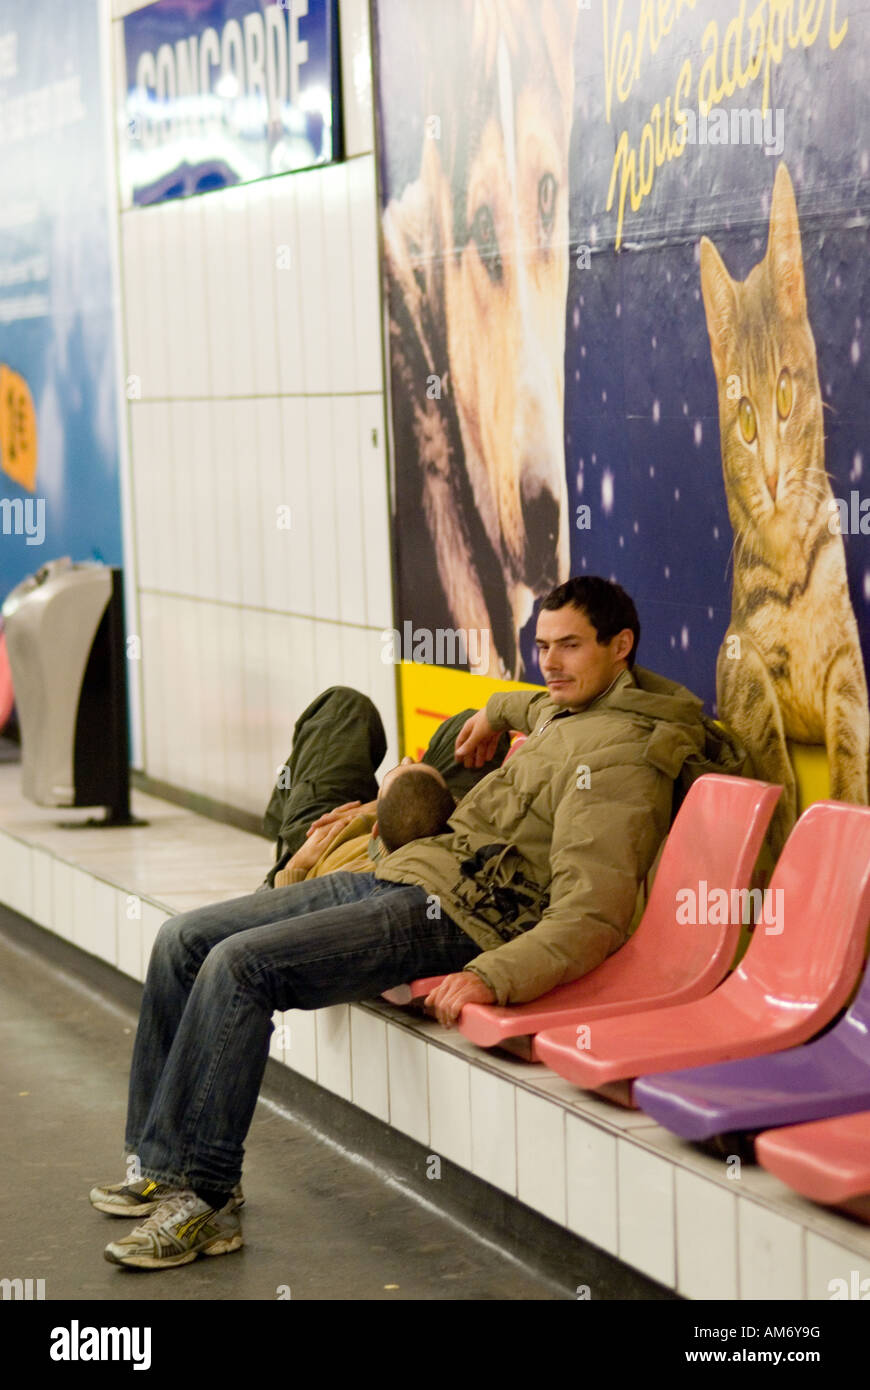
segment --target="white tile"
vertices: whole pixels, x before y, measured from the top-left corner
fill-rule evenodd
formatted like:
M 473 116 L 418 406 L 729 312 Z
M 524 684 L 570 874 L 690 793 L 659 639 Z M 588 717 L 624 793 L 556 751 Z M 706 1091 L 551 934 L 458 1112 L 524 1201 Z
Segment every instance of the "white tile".
M 153 458 L 154 448 L 154 407 L 146 402 L 139 402 L 132 407 L 129 413 L 130 427 L 130 466 L 132 481 L 132 494 L 134 537 L 140 587 L 153 589 L 157 581 L 157 548 L 153 542 L 156 535 Z
M 143 981 L 147 975 L 152 950 L 158 933 L 162 925 L 167 919 L 167 914 L 165 910 L 156 906 L 145 899 L 142 903 L 141 934 L 141 963 L 142 973 L 141 977 Z
M 42 927 L 51 929 L 53 912 L 53 857 L 45 851 L 35 846 L 31 849 L 32 905 L 31 919 Z
M 180 201 L 181 216 L 179 253 L 182 260 L 182 272 L 185 284 L 187 322 L 185 326 L 187 361 L 187 394 L 193 397 L 207 397 L 210 393 L 210 346 L 208 322 L 207 263 L 203 209 L 208 199 L 192 197 Z
M 217 605 L 203 602 L 197 606 L 201 677 L 197 715 L 201 730 L 203 754 L 199 781 L 204 793 L 219 800 L 225 799 L 226 785 L 224 690 L 219 631 L 220 613 Z
M 290 507 L 290 531 L 283 551 L 284 559 L 285 589 L 281 608 L 285 611 L 308 615 L 313 614 L 313 596 L 315 580 L 319 583 L 319 569 L 312 561 L 312 521 L 308 459 L 308 420 L 305 401 L 301 398 L 286 398 L 280 402 L 282 443 L 284 503 Z
M 224 688 L 224 742 L 226 774 L 225 799 L 231 803 L 242 804 L 246 795 L 246 727 L 244 709 L 242 639 L 243 611 L 237 607 L 221 606 L 218 610 L 221 671 Z
M 312 1010 L 291 1009 L 286 1011 L 284 1015 L 285 1024 L 284 1059 L 286 1065 L 313 1080 L 317 1080 L 317 1013 Z
M 160 206 L 157 228 L 162 240 L 163 278 L 166 309 L 165 336 L 161 341 L 162 350 L 166 360 L 166 393 L 170 399 L 188 396 L 190 392 L 189 372 L 190 348 L 188 337 L 189 314 L 187 304 L 187 281 L 185 271 L 182 222 L 183 212 L 182 202 L 171 200 Z
M 32 915 L 32 875 L 29 845 L 10 835 L 0 832 L 0 900 L 16 911 L 28 917 Z
M 210 358 L 210 386 L 212 396 L 220 400 L 239 393 L 233 375 L 233 330 L 230 307 L 230 279 L 232 272 L 227 255 L 225 220 L 226 199 L 220 193 L 214 192 L 200 199 L 202 215 L 207 309 L 207 324 Z
M 471 1167 L 471 1121 L 469 1065 L 464 1059 L 442 1049 L 429 1045 L 428 1050 L 430 1132 L 430 1145 L 433 1152 L 467 1169 Z
M 161 220 L 164 205 L 137 210 L 134 214 L 140 221 L 140 237 L 138 250 L 143 284 L 143 335 L 130 369 L 138 374 L 140 370 L 138 364 L 141 357 L 142 399 L 166 398 L 168 394 L 168 358 L 166 350 L 167 312 L 162 245 L 163 241 Z
M 569 1229 L 615 1256 L 618 1251 L 618 1212 L 617 1141 L 615 1136 L 581 1118 L 568 1114 L 566 1118 L 566 1223 Z
M 361 480 L 361 508 L 365 561 L 366 620 L 369 624 L 380 629 L 392 628 L 392 558 L 390 534 L 388 482 L 384 430 L 383 399 L 379 396 L 367 396 L 358 398 Z
M 211 411 L 212 431 L 212 470 L 215 510 L 215 538 L 218 558 L 217 587 L 214 596 L 224 603 L 240 603 L 242 590 L 241 559 L 240 494 L 243 484 L 243 471 L 240 465 L 235 442 L 235 401 L 217 400 L 212 403 Z
M 739 1299 L 744 1300 L 801 1300 L 804 1296 L 803 1231 L 798 1224 L 750 1200 L 742 1199 L 738 1206 L 738 1243 Z
M 296 179 L 288 176 L 268 180 L 266 185 L 271 195 L 271 228 L 273 256 L 275 265 L 275 299 L 279 376 L 279 389 L 282 394 L 300 394 L 304 391 L 301 292 L 301 264 L 296 215 Z
M 339 7 L 342 99 L 345 155 L 347 159 L 373 149 L 374 139 L 369 10 L 368 0 L 342 0 Z
M 246 192 L 248 227 L 248 266 L 250 289 L 249 311 L 252 327 L 253 351 L 253 389 L 258 396 L 276 395 L 279 389 L 278 346 L 275 302 L 278 276 L 271 217 L 272 196 L 268 179 L 248 185 Z
M 190 481 L 189 497 L 191 506 L 190 533 L 194 543 L 195 554 L 190 592 L 203 599 L 214 599 L 218 591 L 218 576 L 222 560 L 217 547 L 217 503 L 213 462 L 213 404 L 205 400 L 188 402 L 190 454 L 186 464 Z
M 338 557 L 338 615 L 343 623 L 365 624 L 366 620 L 365 560 L 363 538 L 363 518 L 360 467 L 359 423 L 357 401 L 352 397 L 339 397 L 332 401 L 332 413 L 335 520 Z
M 302 372 L 305 393 L 325 393 L 331 390 L 327 290 L 328 266 L 326 262 L 320 172 L 316 170 L 295 175 L 297 225 L 298 229 L 299 279 L 301 299 Z
M 153 529 L 143 539 L 144 544 L 153 548 L 155 553 L 155 566 L 154 587 L 160 590 L 173 591 L 177 588 L 177 541 L 175 509 L 175 494 L 172 475 L 173 459 L 173 448 L 169 405 L 161 402 L 153 407 L 151 419 L 151 457 L 141 461 L 143 466 L 150 467 L 153 476 L 150 492 L 152 503 L 150 522 Z
M 116 958 L 119 971 L 139 981 L 144 981 L 144 973 L 142 967 L 142 901 L 138 894 L 119 892 L 116 899 L 116 937 L 117 943 Z
M 365 690 L 379 711 L 387 739 L 387 747 L 384 759 L 380 765 L 380 775 L 398 763 L 400 758 L 398 730 L 396 668 L 391 664 L 384 664 L 381 658 L 382 646 L 380 632 L 367 629 L 369 662 L 368 669 L 368 682 Z
M 482 1068 L 472 1067 L 470 1073 L 471 1133 L 471 1168 L 476 1175 L 515 1197 L 517 1190 L 516 1128 L 516 1087 Z
M 290 623 L 284 614 L 268 612 L 265 616 L 265 637 L 268 655 L 268 707 L 267 711 L 268 739 L 268 764 L 271 777 L 275 778 L 290 752 L 294 719 L 292 708 L 292 654 L 290 642 Z
M 259 402 L 245 399 L 233 402 L 233 431 L 235 442 L 236 467 L 239 471 L 239 485 L 237 493 L 237 503 L 239 510 L 239 536 L 241 548 L 241 602 L 248 606 L 262 607 L 264 596 L 264 579 L 262 549 L 263 539 L 263 513 L 260 480 L 260 453 Z
M 351 1082 L 349 1005 L 343 1004 L 316 1010 L 317 1051 L 318 1071 L 317 1080 L 319 1084 L 348 1100 L 351 1100 Z
M 128 398 L 141 397 L 142 380 L 137 384 L 129 379 L 133 376 L 142 377 L 147 328 L 146 323 L 144 265 L 140 249 L 142 224 L 138 210 L 123 213 L 120 223 L 120 237 L 123 285 L 124 371 L 125 387 Z
M 738 1288 L 737 1267 L 737 1219 L 735 1194 L 678 1166 L 675 1173 L 677 1268 L 676 1291 L 688 1299 L 736 1301 Z
M 75 945 L 91 954 L 96 954 L 94 947 L 94 911 L 95 893 L 93 877 L 85 871 L 72 867 L 72 926 L 73 930 L 72 939 Z
M 99 879 L 93 879 L 93 913 L 90 949 L 94 955 L 114 966 L 117 966 L 117 952 L 116 925 L 118 892 L 112 884 Z
M 352 1081 L 352 1101 L 358 1106 L 387 1123 L 390 1119 L 387 1057 L 386 1024 L 384 1020 L 362 1009 L 350 1006 Z
M 806 1298 L 815 1301 L 865 1301 L 870 1299 L 870 1258 L 864 1258 L 852 1251 L 808 1230 L 806 1236 Z
M 323 219 L 327 314 L 330 358 L 329 389 L 333 392 L 353 392 L 356 388 L 353 274 L 348 207 L 347 165 L 341 163 L 322 169 L 320 176 L 320 189 L 323 202 Z
M 217 195 L 224 203 L 225 253 L 225 267 L 228 279 L 227 288 L 227 304 L 229 317 L 231 378 L 230 393 L 234 396 L 252 396 L 255 390 L 253 330 L 254 326 L 251 311 L 251 291 L 249 261 L 249 233 L 247 212 L 248 190 L 245 185 L 221 191 Z
M 52 862 L 52 874 L 54 915 L 50 928 L 58 935 L 69 941 L 73 941 L 73 867 L 61 860 L 55 858 Z
M 194 479 L 191 464 L 195 446 L 193 436 L 193 417 L 189 403 L 185 401 L 173 401 L 169 407 L 169 422 L 171 446 L 170 463 L 170 506 L 174 532 L 174 580 L 171 586 L 176 593 L 189 595 L 194 592 L 196 583 L 198 526 L 194 488 Z
M 245 796 L 240 804 L 251 810 L 259 811 L 266 799 L 274 778 L 271 763 L 269 707 L 268 654 L 266 648 L 266 615 L 259 610 L 247 610 L 242 613 L 242 648 L 240 653 L 243 675 L 244 696 L 245 772 Z
M 390 1026 L 387 1031 L 390 1101 L 390 1122 L 393 1127 L 425 1145 L 429 1144 L 428 1045 L 404 1027 Z
M 520 1200 L 564 1226 L 566 1219 L 565 1144 L 565 1113 L 562 1107 L 520 1088 L 517 1093 L 517 1194 Z
M 332 418 L 333 402 L 325 397 L 306 400 L 309 483 L 308 502 L 311 520 L 310 529 L 313 560 L 316 566 L 316 579 L 312 591 L 312 614 L 335 621 L 339 618 L 339 569 L 341 558 L 338 551 L 336 529 L 336 478 L 334 468 L 333 429 Z
M 338 623 L 316 622 L 314 626 L 314 666 L 317 690 L 312 692 L 308 702 L 321 690 L 343 683 L 343 654 L 342 647 L 344 630 Z
M 257 401 L 257 429 L 259 456 L 260 545 L 263 570 L 263 604 L 269 609 L 276 612 L 285 611 L 289 605 L 288 580 L 290 553 L 293 543 L 293 520 L 291 500 L 287 494 L 284 477 L 281 417 L 281 403 L 277 397 Z
M 143 684 L 144 742 L 145 769 L 151 776 L 164 777 L 167 766 L 167 713 L 164 706 L 162 683 L 163 656 L 161 648 L 160 598 L 143 592 L 140 596 L 141 634 L 142 643 L 141 652 Z
M 668 1287 L 674 1287 L 676 1277 L 674 1228 L 675 1214 L 673 1164 L 646 1151 L 627 1140 L 619 1139 L 617 1153 L 619 1229 L 619 1258 Z
M 358 391 L 382 392 L 384 386 L 382 332 L 382 304 L 378 252 L 378 217 L 376 201 L 375 165 L 373 157 L 352 160 L 346 165 L 350 208 L 351 255 L 353 278 L 355 375 Z

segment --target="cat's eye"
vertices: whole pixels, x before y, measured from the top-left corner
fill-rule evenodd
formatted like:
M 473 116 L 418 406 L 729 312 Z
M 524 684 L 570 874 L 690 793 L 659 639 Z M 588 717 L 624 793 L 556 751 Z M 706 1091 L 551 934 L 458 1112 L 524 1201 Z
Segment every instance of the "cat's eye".
M 788 369 L 784 368 L 778 378 L 776 395 L 778 412 L 781 419 L 785 420 L 790 414 L 793 401 L 793 385 L 791 375 Z
M 738 409 L 740 428 L 744 439 L 747 443 L 751 443 L 755 440 L 757 433 L 757 427 L 755 411 L 751 402 L 744 396 L 740 401 Z

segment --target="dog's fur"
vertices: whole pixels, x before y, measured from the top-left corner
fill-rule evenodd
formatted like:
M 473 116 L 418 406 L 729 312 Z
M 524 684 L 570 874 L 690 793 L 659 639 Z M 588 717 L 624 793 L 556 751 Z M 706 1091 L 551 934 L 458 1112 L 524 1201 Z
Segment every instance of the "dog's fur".
M 422 626 L 473 629 L 489 632 L 489 663 L 476 668 L 485 675 L 516 677 L 522 673 L 518 637 L 537 597 L 568 577 L 570 558 L 564 447 L 564 336 L 568 276 L 569 150 L 574 88 L 572 51 L 578 5 L 570 0 L 456 0 L 428 8 L 426 115 L 441 122 L 424 137 L 420 177 L 386 208 L 383 220 L 390 317 L 391 391 L 397 470 L 399 581 L 405 614 Z M 417 507 L 424 513 L 428 553 L 421 552 L 419 530 L 403 537 L 402 524 Z M 411 465 L 401 454 L 413 439 L 416 456 Z

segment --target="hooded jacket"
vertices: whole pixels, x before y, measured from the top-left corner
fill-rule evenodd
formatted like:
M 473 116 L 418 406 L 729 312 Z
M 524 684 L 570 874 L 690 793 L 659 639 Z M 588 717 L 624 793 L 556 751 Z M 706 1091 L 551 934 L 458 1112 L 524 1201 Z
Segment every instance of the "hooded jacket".
M 498 1004 L 527 1002 L 556 987 L 585 975 L 626 941 L 640 883 L 650 868 L 670 824 L 674 782 L 687 760 L 702 757 L 706 742 L 701 700 L 679 684 L 637 667 L 623 671 L 606 691 L 582 708 L 570 709 L 555 703 L 546 691 L 497 693 L 485 705 L 493 729 L 514 728 L 531 736 L 504 765 L 484 778 L 464 797 L 449 821 L 449 833 L 412 841 L 377 861 L 377 878 L 422 886 L 482 950 L 466 965 L 493 990 Z

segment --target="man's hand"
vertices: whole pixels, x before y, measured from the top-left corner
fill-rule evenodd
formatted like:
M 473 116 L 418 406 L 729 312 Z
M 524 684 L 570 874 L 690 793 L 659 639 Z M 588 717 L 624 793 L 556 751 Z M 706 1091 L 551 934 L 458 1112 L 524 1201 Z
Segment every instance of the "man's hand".
M 342 823 L 337 822 L 308 831 L 306 840 L 291 858 L 285 867 L 307 871 L 313 868 L 330 842 L 336 838 L 344 827 Z
M 359 801 L 347 802 L 328 813 L 325 813 L 312 822 L 306 832 L 306 836 L 310 837 L 314 831 L 326 826 L 337 824 L 340 828 L 350 823 L 359 814 L 375 814 L 377 805 L 377 800 L 362 805 Z
M 455 760 L 461 762 L 467 768 L 479 768 L 495 756 L 501 731 L 494 730 L 487 717 L 485 709 L 480 710 L 466 721 L 457 737 L 454 754 Z
M 441 982 L 425 999 L 424 1006 L 427 1010 L 434 1012 L 439 1022 L 447 1028 L 452 1027 L 466 1003 L 495 1003 L 496 997 L 492 990 L 471 970 L 447 975 Z

